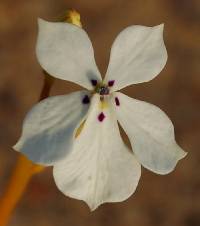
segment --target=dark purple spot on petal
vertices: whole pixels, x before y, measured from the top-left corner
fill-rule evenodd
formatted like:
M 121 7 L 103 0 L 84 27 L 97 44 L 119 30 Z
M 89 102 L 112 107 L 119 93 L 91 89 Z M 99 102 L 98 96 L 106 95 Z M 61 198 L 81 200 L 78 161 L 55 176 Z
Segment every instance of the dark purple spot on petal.
M 98 116 L 98 120 L 101 122 L 104 120 L 105 116 L 103 112 L 101 112 Z
M 82 98 L 82 103 L 85 104 L 89 104 L 90 102 L 90 97 L 89 99 L 88 95 L 85 95 L 83 99 Z
M 119 97 L 115 97 L 115 102 L 117 106 L 120 106 L 120 102 L 118 98 Z
M 97 85 L 97 80 L 91 80 L 92 85 L 95 86 Z
M 116 80 L 111 80 L 109 81 L 108 82 L 108 86 L 111 87 L 114 85 L 115 81 Z

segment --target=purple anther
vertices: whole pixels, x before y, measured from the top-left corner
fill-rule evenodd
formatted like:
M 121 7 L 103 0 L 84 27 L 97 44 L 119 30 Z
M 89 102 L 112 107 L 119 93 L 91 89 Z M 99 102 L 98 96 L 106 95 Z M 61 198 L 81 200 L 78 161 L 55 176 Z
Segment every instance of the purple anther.
M 97 84 L 97 80 L 91 80 L 92 85 L 95 87 Z
M 82 98 L 82 103 L 85 104 L 89 104 L 90 102 L 90 97 L 89 99 L 88 95 L 85 95 L 83 99 Z
M 120 102 L 118 98 L 119 97 L 115 97 L 115 102 L 117 106 L 120 106 Z
M 114 85 L 115 81 L 116 80 L 111 80 L 109 81 L 108 82 L 108 86 L 111 87 Z
M 105 116 L 103 112 L 101 112 L 98 116 L 98 120 L 101 122 L 104 120 Z

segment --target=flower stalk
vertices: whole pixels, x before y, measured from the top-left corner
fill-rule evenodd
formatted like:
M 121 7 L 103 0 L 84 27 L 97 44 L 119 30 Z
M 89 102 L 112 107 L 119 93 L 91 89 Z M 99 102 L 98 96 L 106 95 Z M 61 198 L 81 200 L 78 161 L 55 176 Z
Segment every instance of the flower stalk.
M 24 156 L 20 154 L 17 161 L 16 165 L 13 171 L 5 192 L 1 200 L 0 205 L 0 226 L 6 226 L 8 222 L 11 214 L 16 205 L 22 196 L 29 182 L 33 175 L 38 173 L 42 171 L 44 167 L 33 163 Z
M 0 226 L 5 226 L 9 223 L 10 217 L 17 204 L 21 198 L 27 187 L 31 179 L 35 174 L 39 173 L 45 169 L 45 167 L 40 165 L 35 164 L 23 155 L 19 153 L 19 158 L 18 156 L 17 162 L 14 168 L 6 188 L 5 191 L 0 200 Z M 71 23 L 80 27 L 81 27 L 80 15 L 77 11 L 73 10 L 67 10 L 63 15 L 59 20 L 59 21 Z M 44 79 L 44 83 L 40 96 L 39 101 L 48 97 L 52 86 L 54 82 L 54 78 L 49 75 L 46 71 L 43 71 L 44 75 L 45 75 Z

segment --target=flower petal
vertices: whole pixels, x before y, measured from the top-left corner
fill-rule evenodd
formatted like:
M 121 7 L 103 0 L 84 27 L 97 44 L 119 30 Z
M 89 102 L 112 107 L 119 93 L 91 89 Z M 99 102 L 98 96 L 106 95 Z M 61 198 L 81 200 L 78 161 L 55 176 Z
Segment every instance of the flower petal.
M 141 101 L 133 99 L 121 93 L 117 92 L 115 98 L 118 98 L 120 105 L 115 107 L 118 120 L 127 134 L 129 138 L 134 152 L 139 161 L 143 166 L 152 171 L 161 174 L 166 174 L 172 171 L 179 160 L 185 157 L 186 153 L 176 144 L 174 136 L 174 128 L 172 123 L 165 113 L 157 107 L 151 104 Z
M 54 167 L 54 175 L 55 181 L 59 189 L 66 195 L 77 199 L 84 200 L 89 206 L 93 210 L 103 203 L 108 202 L 118 202 L 126 199 L 135 191 L 140 177 L 141 171 L 140 165 L 136 160 L 133 154 L 128 149 L 123 142 L 120 135 L 115 115 L 108 106 L 102 113 L 99 107 L 99 96 L 95 95 L 89 111 L 87 120 L 81 133 L 77 138 L 74 144 L 73 151 L 61 162 L 57 163 Z M 104 115 L 104 117 L 100 117 L 100 115 Z
M 43 69 L 53 76 L 60 79 L 71 81 L 80 85 L 88 89 L 93 89 L 91 82 L 91 80 L 101 80 L 101 76 L 99 72 L 95 62 L 93 48 L 88 36 L 85 31 L 77 26 L 68 23 L 50 22 L 44 21 L 46 20 L 38 19 L 39 27 L 39 31 L 36 49 L 37 58 Z
M 165 65 L 167 60 L 167 54 L 163 39 L 163 24 L 154 27 L 136 26 L 131 26 L 122 31 L 117 37 L 113 44 L 111 51 L 110 60 L 107 72 L 105 78 L 105 82 L 116 80 L 115 84 L 112 89 L 114 91 L 121 89 L 129 85 L 139 83 L 146 82 L 152 79 L 159 74 Z
M 51 165 L 66 156 L 71 149 L 76 129 L 78 128 L 80 124 L 85 118 L 86 114 L 88 110 L 89 104 L 82 103 L 82 101 L 88 92 L 83 91 L 79 91 L 67 95 L 57 96 L 48 98 L 35 105 L 32 109 L 27 115 L 25 119 L 23 124 L 23 128 L 21 137 L 17 143 L 13 148 L 19 151 L 28 156 L 29 159 L 37 163 L 47 165 Z

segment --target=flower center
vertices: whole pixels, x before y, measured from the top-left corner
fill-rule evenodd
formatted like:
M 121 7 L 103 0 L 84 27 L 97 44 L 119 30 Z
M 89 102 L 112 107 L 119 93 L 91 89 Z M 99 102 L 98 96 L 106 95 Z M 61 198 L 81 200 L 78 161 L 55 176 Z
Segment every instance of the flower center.
M 110 91 L 110 89 L 109 88 L 113 86 L 115 82 L 114 80 L 107 81 L 109 82 L 106 84 L 102 83 L 104 82 L 98 83 L 98 81 L 96 80 L 91 80 L 91 82 L 94 88 L 94 92 L 97 93 L 103 98 L 104 95 L 109 95 Z
M 103 122 L 106 117 L 106 115 L 104 111 L 108 106 L 107 97 L 110 93 L 110 89 L 113 85 L 114 87 L 115 80 L 109 80 L 106 85 L 104 82 L 98 82 L 97 80 L 93 79 L 92 78 L 91 83 L 94 88 L 93 92 L 91 93 L 96 93 L 100 95 L 99 109 L 101 110 L 97 117 L 97 118 L 99 122 Z M 87 104 L 90 102 L 90 101 L 87 95 L 83 98 L 82 103 Z M 119 100 L 116 96 L 115 101 L 116 105 L 118 106 L 120 105 Z
M 103 96 L 104 95 L 108 95 L 109 93 L 109 88 L 105 85 L 99 84 L 101 85 L 97 85 L 95 88 L 95 92 Z

